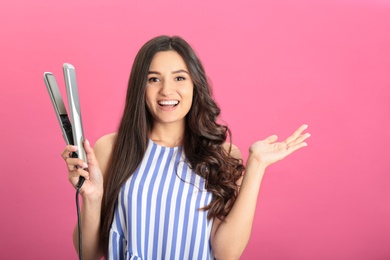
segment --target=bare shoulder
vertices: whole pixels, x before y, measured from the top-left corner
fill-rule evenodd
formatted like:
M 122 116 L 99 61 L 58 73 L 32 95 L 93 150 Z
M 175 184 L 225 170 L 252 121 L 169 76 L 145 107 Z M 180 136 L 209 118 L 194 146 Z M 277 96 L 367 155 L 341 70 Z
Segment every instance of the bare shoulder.
M 103 136 L 98 139 L 95 144 L 95 147 L 101 148 L 107 146 L 107 145 L 111 146 L 113 145 L 117 135 L 117 133 L 111 133 Z
M 106 172 L 111 155 L 116 137 L 118 135 L 115 133 L 111 133 L 106 135 L 105 135 L 98 139 L 94 145 L 94 149 L 95 155 L 98 161 L 103 174 Z
M 238 147 L 233 144 L 229 143 L 230 142 L 225 142 L 223 145 L 224 149 L 229 153 L 230 153 L 231 156 L 237 159 L 242 159 L 242 155 L 241 152 Z

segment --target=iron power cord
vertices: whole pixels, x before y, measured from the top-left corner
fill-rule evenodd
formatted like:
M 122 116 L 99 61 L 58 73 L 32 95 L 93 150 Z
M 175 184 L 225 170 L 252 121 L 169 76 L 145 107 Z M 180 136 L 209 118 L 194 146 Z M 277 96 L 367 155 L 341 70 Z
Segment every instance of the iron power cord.
M 79 260 L 82 260 L 82 238 L 81 221 L 80 212 L 79 199 L 80 189 L 82 184 L 80 185 L 78 184 L 76 188 L 76 202 L 77 214 L 78 232 L 78 236 Z

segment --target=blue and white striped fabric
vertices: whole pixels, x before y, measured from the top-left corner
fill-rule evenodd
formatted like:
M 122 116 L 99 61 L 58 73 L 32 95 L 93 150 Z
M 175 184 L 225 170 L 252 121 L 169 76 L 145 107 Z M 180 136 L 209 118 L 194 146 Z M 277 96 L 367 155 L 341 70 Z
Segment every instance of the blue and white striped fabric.
M 207 221 L 207 212 L 198 209 L 210 204 L 213 195 L 205 189 L 205 182 L 203 178 L 195 174 L 185 162 L 185 157 L 181 147 L 163 147 L 149 140 L 149 144 L 143 160 L 135 172 L 123 186 L 119 194 L 110 233 L 108 259 L 118 260 L 127 259 L 181 259 L 214 259 L 210 243 L 210 236 L 213 221 Z

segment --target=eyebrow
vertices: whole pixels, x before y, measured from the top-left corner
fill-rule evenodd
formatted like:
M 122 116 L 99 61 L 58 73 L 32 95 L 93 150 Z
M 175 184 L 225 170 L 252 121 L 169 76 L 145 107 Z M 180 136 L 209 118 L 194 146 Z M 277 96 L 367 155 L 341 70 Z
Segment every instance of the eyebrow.
M 179 69 L 181 70 L 173 71 L 172 74 L 184 73 L 189 74 L 189 72 L 183 69 Z M 155 74 L 159 75 L 162 73 L 155 71 L 149 71 L 148 74 Z

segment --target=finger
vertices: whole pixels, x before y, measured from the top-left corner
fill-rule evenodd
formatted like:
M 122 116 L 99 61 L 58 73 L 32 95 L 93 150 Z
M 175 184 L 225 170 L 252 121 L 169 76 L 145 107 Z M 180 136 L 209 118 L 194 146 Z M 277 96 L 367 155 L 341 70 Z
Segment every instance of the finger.
M 62 158 L 65 160 L 70 157 L 71 157 L 71 153 L 76 152 L 78 150 L 77 147 L 78 146 L 68 145 L 61 154 Z
M 304 141 L 311 136 L 309 133 L 304 133 L 306 134 L 301 135 L 295 140 L 289 143 L 288 146 L 292 146 L 302 142 Z
M 88 167 L 88 164 L 83 161 L 83 160 L 76 158 L 70 158 L 70 157 L 66 159 L 66 161 L 69 172 L 77 170 L 78 168 L 82 168 L 83 169 Z
M 84 144 L 84 148 L 87 156 L 88 164 L 93 165 L 97 165 L 98 163 L 96 158 L 95 155 L 94 151 L 90 144 L 88 140 L 85 140 Z
M 76 186 L 81 176 L 85 178 L 85 179 L 89 179 L 89 172 L 83 169 L 80 168 L 75 171 L 69 173 L 68 177 L 71 182 L 74 186 Z
M 277 135 L 272 135 L 268 137 L 263 141 L 270 144 L 271 144 L 277 141 L 278 137 Z
M 287 154 L 288 155 L 289 155 L 298 150 L 302 148 L 307 146 L 307 143 L 306 142 L 302 142 L 291 146 L 288 146 L 286 150 Z
M 305 125 L 300 126 L 292 135 L 285 140 L 285 143 L 288 144 L 292 142 L 298 138 L 302 133 L 303 131 L 307 129 L 308 125 L 304 124 Z

